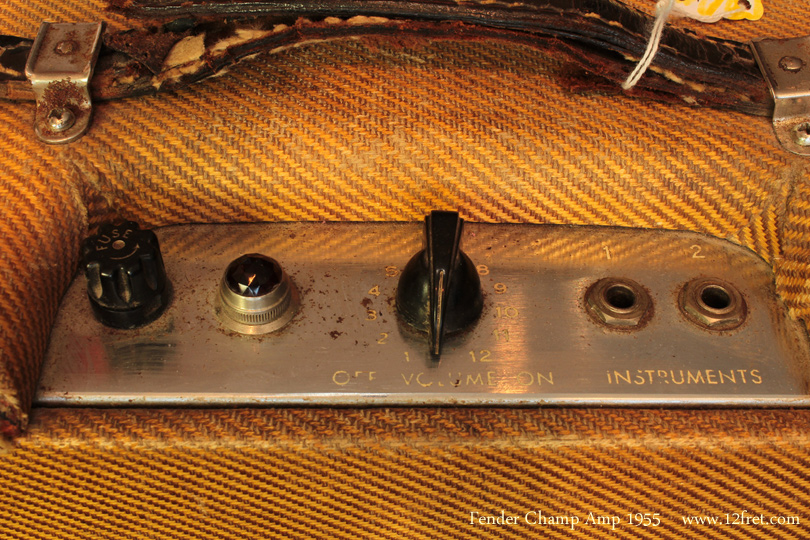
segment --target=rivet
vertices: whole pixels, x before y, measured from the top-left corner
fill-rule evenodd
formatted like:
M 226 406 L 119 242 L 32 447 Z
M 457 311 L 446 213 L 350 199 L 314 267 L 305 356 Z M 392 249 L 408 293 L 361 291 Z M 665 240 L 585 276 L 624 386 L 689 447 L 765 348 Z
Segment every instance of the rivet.
M 797 72 L 801 70 L 804 66 L 804 62 L 800 58 L 792 56 L 785 56 L 780 59 L 779 64 L 780 68 L 785 71 L 792 72 Z
M 56 45 L 54 50 L 58 54 L 67 56 L 73 54 L 78 48 L 78 43 L 74 40 L 65 40 L 60 42 Z
M 47 124 L 49 129 L 54 132 L 61 132 L 66 130 L 73 126 L 75 122 L 75 115 L 69 109 L 63 108 L 57 108 L 50 111 L 46 119 Z
M 810 122 L 802 122 L 794 127 L 794 139 L 796 143 L 800 146 L 810 146 Z

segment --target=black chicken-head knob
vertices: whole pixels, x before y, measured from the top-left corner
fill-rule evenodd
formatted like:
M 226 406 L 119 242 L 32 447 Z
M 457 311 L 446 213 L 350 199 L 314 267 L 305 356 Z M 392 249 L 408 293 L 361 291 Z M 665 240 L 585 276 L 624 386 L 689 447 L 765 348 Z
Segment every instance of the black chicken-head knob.
M 104 324 L 116 328 L 135 328 L 155 320 L 162 312 L 168 303 L 169 287 L 157 238 L 153 231 L 140 229 L 136 222 L 127 221 L 120 224 L 108 224 L 101 227 L 97 235 L 87 238 L 82 245 L 82 258 L 87 280 L 87 289 L 92 308 L 97 319 Z
M 417 330 L 427 331 L 431 356 L 440 357 L 442 340 L 445 335 L 460 331 L 470 326 L 481 314 L 483 307 L 483 296 L 479 277 L 474 263 L 460 248 L 463 221 L 456 212 L 434 211 L 425 218 L 425 249 L 413 256 L 403 270 L 397 287 L 396 308 L 403 320 Z

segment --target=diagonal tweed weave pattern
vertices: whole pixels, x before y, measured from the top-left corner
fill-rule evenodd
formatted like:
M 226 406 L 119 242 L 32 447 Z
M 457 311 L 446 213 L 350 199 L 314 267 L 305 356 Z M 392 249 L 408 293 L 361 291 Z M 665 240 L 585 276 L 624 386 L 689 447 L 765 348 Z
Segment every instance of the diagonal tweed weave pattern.
M 183 539 L 355 538 L 416 539 L 554 538 L 725 539 L 806 538 L 810 530 L 810 463 L 807 458 L 810 416 L 790 411 L 713 411 L 458 409 L 281 409 L 232 411 L 80 410 L 38 410 L 31 430 L 0 469 L 2 538 Z M 800 523 L 781 526 L 686 526 L 683 517 L 742 512 L 769 517 L 800 517 Z M 578 527 L 527 524 L 523 517 L 531 511 L 547 516 L 579 516 Z M 499 516 L 501 511 L 521 517 L 518 524 L 506 526 L 470 524 L 470 512 Z M 660 513 L 658 527 L 628 526 L 626 513 Z M 585 523 L 589 516 L 621 516 L 623 524 L 615 527 Z
M 0 180 L 4 209 L 0 216 L 0 333 L 0 423 L 10 435 L 25 426 L 41 359 L 58 301 L 74 272 L 79 240 L 99 222 L 123 216 L 151 227 L 177 223 L 294 220 L 416 220 L 432 209 L 458 209 L 467 220 L 612 225 L 693 230 L 730 239 L 755 251 L 774 266 L 778 291 L 798 319 L 810 319 L 810 161 L 781 151 L 766 119 L 612 97 L 567 95 L 554 80 L 560 66 L 538 51 L 500 44 L 447 42 L 417 44 L 351 41 L 307 46 L 247 62 L 227 75 L 174 94 L 97 105 L 92 130 L 76 144 L 47 148 L 32 133 L 33 104 L 4 103 L 0 109 Z M 548 530 L 550 538 L 807 538 L 810 416 L 805 411 L 491 410 L 355 410 L 285 409 L 263 411 L 35 411 L 29 432 L 1 462 L 0 538 L 513 538 L 536 536 L 537 530 L 464 528 L 468 511 L 575 513 L 669 512 L 661 528 Z M 101 13 L 101 2 L 18 0 L 0 5 L 0 32 L 33 36 L 41 20 L 89 20 Z M 785 0 L 768 2 L 761 23 L 722 23 L 702 30 L 727 38 L 797 35 L 810 19 L 802 3 Z M 801 527 L 686 530 L 673 519 L 679 515 L 744 510 L 772 515 L 802 515 Z M 129 22 L 104 15 L 116 29 Z

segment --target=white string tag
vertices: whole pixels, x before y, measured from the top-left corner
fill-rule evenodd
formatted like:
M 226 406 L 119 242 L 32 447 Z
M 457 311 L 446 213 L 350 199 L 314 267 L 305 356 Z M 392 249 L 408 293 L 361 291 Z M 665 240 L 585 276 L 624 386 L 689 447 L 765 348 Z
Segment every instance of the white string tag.
M 656 17 L 646 49 L 642 57 L 639 61 L 635 68 L 621 86 L 625 90 L 629 90 L 633 88 L 643 75 L 651 64 L 653 59 L 656 55 L 664 27 L 668 18 L 674 7 L 675 0 L 660 0 L 656 5 Z

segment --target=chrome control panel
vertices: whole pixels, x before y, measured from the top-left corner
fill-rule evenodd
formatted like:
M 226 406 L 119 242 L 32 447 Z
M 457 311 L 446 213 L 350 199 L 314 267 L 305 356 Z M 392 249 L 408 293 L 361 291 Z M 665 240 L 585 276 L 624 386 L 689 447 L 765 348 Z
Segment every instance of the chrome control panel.
M 722 240 L 687 232 L 538 225 L 462 224 L 446 213 L 427 223 L 317 223 L 175 226 L 156 230 L 169 288 L 168 302 L 158 318 L 131 329 L 106 326 L 93 315 L 86 277 L 80 274 L 65 295 L 52 335 L 36 400 L 39 405 L 119 406 L 344 405 L 646 405 L 810 406 L 810 350 L 805 330 L 791 318 L 776 294 L 770 267 L 752 252 Z M 234 294 L 263 294 L 284 283 L 288 288 L 259 304 L 287 306 L 276 319 L 255 317 L 261 331 L 251 326 L 252 316 L 226 314 L 222 300 L 250 311 L 253 300 L 242 301 Z M 247 254 L 274 261 L 251 275 L 254 261 L 234 263 Z M 254 274 L 271 281 L 256 284 Z

